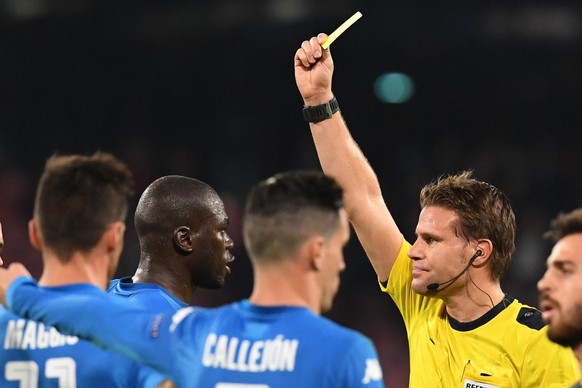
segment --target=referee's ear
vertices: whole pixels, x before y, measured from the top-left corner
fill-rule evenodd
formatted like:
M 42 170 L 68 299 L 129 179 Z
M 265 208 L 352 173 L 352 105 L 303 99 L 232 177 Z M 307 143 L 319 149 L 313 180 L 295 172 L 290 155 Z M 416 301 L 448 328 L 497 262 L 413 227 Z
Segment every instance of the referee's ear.
M 473 267 L 483 267 L 489 260 L 493 252 L 493 244 L 491 240 L 485 239 L 479 239 L 476 247 L 475 254 L 477 255 L 473 261 Z

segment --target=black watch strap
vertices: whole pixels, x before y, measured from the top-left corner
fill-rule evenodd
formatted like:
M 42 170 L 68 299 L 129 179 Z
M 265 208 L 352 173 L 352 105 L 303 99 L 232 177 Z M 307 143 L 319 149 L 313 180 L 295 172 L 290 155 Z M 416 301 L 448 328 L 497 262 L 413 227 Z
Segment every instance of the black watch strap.
M 337 100 L 334 96 L 330 101 L 324 104 L 319 105 L 315 106 L 304 106 L 302 111 L 303 117 L 307 122 L 315 123 L 331 118 L 333 114 L 339 111 L 339 105 Z

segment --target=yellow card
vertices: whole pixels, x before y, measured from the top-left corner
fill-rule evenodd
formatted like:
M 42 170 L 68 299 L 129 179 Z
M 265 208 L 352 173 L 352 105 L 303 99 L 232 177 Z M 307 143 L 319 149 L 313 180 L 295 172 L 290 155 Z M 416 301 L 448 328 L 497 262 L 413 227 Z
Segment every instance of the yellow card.
M 325 42 L 321 45 L 323 49 L 326 49 L 346 30 L 359 19 L 364 16 L 358 11 L 343 23 L 334 31 L 330 34 Z

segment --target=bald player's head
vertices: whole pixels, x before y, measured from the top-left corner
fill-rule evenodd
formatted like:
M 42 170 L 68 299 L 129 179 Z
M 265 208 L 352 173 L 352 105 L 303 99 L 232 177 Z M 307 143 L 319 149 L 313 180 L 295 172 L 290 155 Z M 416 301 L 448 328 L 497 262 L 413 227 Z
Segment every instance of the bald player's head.
M 176 175 L 160 177 L 147 187 L 141 196 L 136 209 L 134 221 L 137 233 L 141 243 L 151 241 L 155 243 L 158 239 L 163 240 L 172 235 L 176 228 L 183 225 L 193 228 L 198 228 L 214 213 L 224 213 L 223 203 L 213 188 L 204 182 L 192 178 Z
M 138 272 L 150 271 L 147 276 L 161 276 L 160 271 L 171 277 L 188 275 L 194 286 L 206 288 L 218 288 L 222 286 L 230 270 L 229 264 L 234 258 L 230 252 L 234 245 L 226 231 L 229 221 L 223 202 L 213 188 L 204 182 L 188 177 L 172 175 L 159 178 L 149 185 L 143 193 L 136 209 L 134 221 L 140 244 L 141 253 Z M 154 270 L 158 275 L 150 273 Z

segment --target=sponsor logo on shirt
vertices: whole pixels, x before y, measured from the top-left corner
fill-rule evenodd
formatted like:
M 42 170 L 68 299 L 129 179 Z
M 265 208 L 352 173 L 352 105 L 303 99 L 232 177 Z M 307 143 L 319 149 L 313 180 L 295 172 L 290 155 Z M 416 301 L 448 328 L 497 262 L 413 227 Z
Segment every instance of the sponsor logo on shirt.
M 172 333 L 176 328 L 179 323 L 188 315 L 194 311 L 193 307 L 189 306 L 191 307 L 186 307 L 178 310 L 172 317 L 172 323 L 169 329 Z
M 290 372 L 294 371 L 297 349 L 300 342 L 296 339 L 286 339 L 283 335 L 279 335 L 272 339 L 252 341 L 211 333 L 206 338 L 202 360 L 203 366 L 209 368 L 217 368 L 245 372 L 284 371 Z
M 74 336 L 66 336 L 61 334 L 53 327 L 47 327 L 43 324 L 23 319 L 16 320 L 12 319 L 8 321 L 5 334 L 4 347 L 5 350 L 14 349 L 19 349 L 23 350 L 30 349 L 41 349 L 59 347 L 69 345 L 73 345 L 78 342 L 78 338 Z
M 373 381 L 378 381 L 382 380 L 383 376 L 381 367 L 377 359 L 366 359 L 366 368 L 365 375 L 362 381 L 363 384 L 367 384 Z

